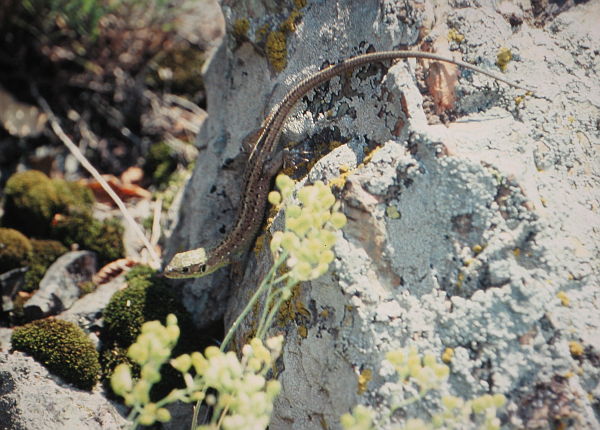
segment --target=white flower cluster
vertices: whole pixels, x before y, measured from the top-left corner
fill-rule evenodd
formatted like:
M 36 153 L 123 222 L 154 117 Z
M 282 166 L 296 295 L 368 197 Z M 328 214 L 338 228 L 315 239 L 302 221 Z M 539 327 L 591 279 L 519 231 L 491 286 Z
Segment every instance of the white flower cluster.
M 505 396 L 501 394 L 490 395 L 486 394 L 471 400 L 467 401 L 460 398 L 448 395 L 442 397 L 443 412 L 433 416 L 431 428 L 436 429 L 460 430 L 462 429 L 475 428 L 483 430 L 496 430 L 500 429 L 500 421 L 496 416 L 497 410 L 503 406 L 506 402 Z
M 132 377 L 130 365 L 120 363 L 115 369 L 111 378 L 111 384 L 114 392 L 123 397 L 126 405 L 131 406 L 138 417 L 136 421 L 143 425 L 150 425 L 157 421 L 166 422 L 171 419 L 169 411 L 151 402 L 149 394 L 153 384 L 160 380 L 160 367 L 171 357 L 171 352 L 179 337 L 180 332 L 175 315 L 171 314 L 167 316 L 166 327 L 158 321 L 147 322 L 142 325 L 141 333 L 133 344 L 128 348 L 128 357 L 141 366 L 140 378 L 135 382 Z
M 403 426 L 391 427 L 398 430 L 461 430 L 468 429 L 499 430 L 501 421 L 496 417 L 497 412 L 506 402 L 505 396 L 501 394 L 491 395 L 487 394 L 468 401 L 451 395 L 442 396 L 441 400 L 443 409 L 441 413 L 433 414 L 431 422 L 426 422 L 421 419 L 408 419 Z M 387 361 L 391 363 L 396 370 L 400 381 L 407 383 L 412 382 L 419 386 L 419 396 L 406 400 L 400 405 L 392 406 L 388 419 L 395 410 L 412 402 L 420 399 L 430 390 L 438 388 L 449 377 L 449 368 L 445 365 L 438 362 L 433 354 L 425 354 L 422 358 L 414 348 L 391 351 L 386 356 Z M 375 412 L 371 409 L 358 404 L 350 413 L 344 414 L 341 418 L 341 423 L 344 430 L 373 430 L 377 428 L 374 423 Z
M 269 194 L 269 200 L 274 206 L 284 201 L 285 219 L 285 232 L 275 232 L 271 241 L 271 251 L 277 256 L 282 250 L 288 253 L 287 265 L 290 269 L 290 277 L 300 281 L 316 279 L 325 273 L 335 256 L 331 248 L 335 244 L 337 237 L 336 231 L 342 228 L 346 223 L 346 216 L 339 210 L 339 205 L 329 187 L 320 181 L 300 189 L 297 196 L 300 206 L 292 203 L 291 198 L 294 188 L 294 181 L 285 175 L 279 175 L 276 179 L 276 184 L 280 192 L 274 191 Z
M 271 369 L 274 362 L 281 352 L 283 336 L 278 336 L 266 340 L 266 347 L 259 339 L 255 338 L 242 348 L 242 359 L 239 361 L 234 351 L 224 352 L 215 347 L 207 348 L 204 355 L 194 352 L 189 359 L 196 373 L 194 380 L 200 380 L 205 388 L 212 388 L 218 392 L 218 396 L 207 396 L 206 400 L 213 408 L 213 423 L 198 428 L 208 430 L 219 428 L 216 422 L 220 423 L 221 428 L 227 430 L 261 430 L 266 429 L 269 423 L 274 400 L 282 388 L 277 380 L 266 380 L 265 375 Z M 189 366 L 178 367 L 178 363 L 171 363 L 183 373 L 187 383 L 191 378 L 188 372 Z
M 421 357 L 416 349 L 414 347 L 407 349 L 403 349 L 391 351 L 386 354 L 386 358 L 394 367 L 398 375 L 400 381 L 406 382 L 411 381 L 418 385 L 421 393 L 438 387 L 449 377 L 449 370 L 448 366 L 437 362 L 436 358 L 433 354 L 428 353 Z
M 166 327 L 156 320 L 144 324 L 140 335 L 128 351 L 128 356 L 141 367 L 141 378 L 136 381 L 132 378 L 130 366 L 125 363 L 117 366 L 110 381 L 115 393 L 124 397 L 125 403 L 133 408 L 130 417 L 134 422 L 134 428 L 137 424 L 150 425 L 157 421 L 164 422 L 169 421 L 171 417 L 164 405 L 177 401 L 192 402 L 203 400 L 213 408 L 213 416 L 211 424 L 198 427 L 207 430 L 211 429 L 239 430 L 243 429 L 256 430 L 264 430 L 268 426 L 274 400 L 281 388 L 278 380 L 267 380 L 266 375 L 272 368 L 274 362 L 281 353 L 283 341 L 283 336 L 272 337 L 266 341 L 266 346 L 256 338 L 243 347 L 241 360 L 232 352 L 224 352 L 216 347 L 208 347 L 203 354 L 196 352 L 181 355 L 170 360 L 170 364 L 183 375 L 186 386 L 180 389 L 174 389 L 163 399 L 155 403 L 150 402 L 149 392 L 153 384 L 160 380 L 160 368 L 169 358 L 179 335 L 176 317 L 169 314 Z M 205 394 L 208 389 L 215 389 L 215 394 Z

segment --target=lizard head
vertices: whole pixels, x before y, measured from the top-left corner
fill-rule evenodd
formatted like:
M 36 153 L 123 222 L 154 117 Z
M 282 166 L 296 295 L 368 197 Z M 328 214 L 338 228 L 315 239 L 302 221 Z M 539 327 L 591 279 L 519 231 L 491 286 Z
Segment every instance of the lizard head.
M 199 248 L 193 250 L 177 253 L 170 262 L 164 269 L 164 276 L 171 278 L 183 278 L 202 277 L 214 271 L 219 267 L 211 267 L 207 265 L 207 256 L 205 248 Z

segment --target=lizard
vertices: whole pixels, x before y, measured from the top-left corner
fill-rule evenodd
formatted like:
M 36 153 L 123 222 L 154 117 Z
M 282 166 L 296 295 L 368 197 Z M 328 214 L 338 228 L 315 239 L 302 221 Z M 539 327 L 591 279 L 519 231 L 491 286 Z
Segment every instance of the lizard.
M 286 118 L 296 103 L 311 90 L 336 76 L 339 76 L 362 65 L 398 59 L 415 58 L 437 61 L 451 64 L 483 74 L 513 87 L 530 92 L 530 90 L 499 75 L 463 61 L 456 60 L 433 53 L 418 51 L 393 50 L 367 53 L 348 58 L 339 63 L 329 66 L 306 77 L 289 90 L 281 102 L 273 107 L 257 132 L 250 135 L 245 145 L 251 148 L 244 174 L 244 186 L 240 204 L 233 226 L 218 245 L 210 249 L 199 248 L 175 254 L 162 273 L 169 278 L 189 278 L 205 276 L 232 262 L 234 258 L 248 249 L 258 234 L 263 222 L 267 204 L 267 197 L 274 177 L 281 168 L 283 161 L 282 151 L 278 150 L 278 143 Z

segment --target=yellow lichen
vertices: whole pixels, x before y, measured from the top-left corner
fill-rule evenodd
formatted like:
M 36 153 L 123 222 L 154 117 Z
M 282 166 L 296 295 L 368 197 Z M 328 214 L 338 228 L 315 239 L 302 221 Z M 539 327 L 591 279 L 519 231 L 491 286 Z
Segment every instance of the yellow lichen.
M 305 307 L 300 298 L 301 290 L 301 284 L 297 284 L 292 290 L 291 297 L 285 302 L 281 306 L 278 313 L 278 325 L 282 327 L 286 326 L 289 321 L 295 321 L 298 319 L 306 321 L 310 321 L 311 317 L 310 311 Z
M 268 24 L 264 24 L 256 30 L 255 35 L 255 42 L 259 43 L 264 40 L 264 39 L 267 35 L 269 30 L 269 26 Z
M 296 9 L 300 9 L 305 7 L 307 3 L 307 0 L 294 0 L 294 6 Z
M 397 219 L 401 217 L 400 213 L 396 207 L 392 205 L 391 205 L 386 208 L 386 215 L 391 219 Z
M 249 20 L 245 18 L 241 18 L 236 20 L 233 25 L 233 35 L 236 37 L 246 37 L 250 26 L 250 24 Z
M 273 31 L 268 34 L 266 44 L 266 51 L 268 60 L 275 71 L 279 72 L 283 70 L 287 63 L 286 55 L 287 57 L 286 36 L 282 31 Z
M 340 190 L 344 187 L 347 178 L 350 173 L 351 172 L 347 172 L 342 174 L 336 178 L 332 179 L 328 184 L 332 189 L 336 189 Z
M 456 284 L 457 288 L 461 288 L 463 284 L 465 276 L 464 272 L 460 271 L 457 277 L 457 282 Z
M 350 166 L 346 164 L 342 164 L 344 165 L 340 165 L 338 169 L 341 174 L 346 173 L 350 170 Z
M 520 256 L 521 252 L 520 248 L 516 248 L 514 249 L 513 250 L 513 255 L 518 258 Z
M 361 164 L 361 165 L 365 165 L 369 163 L 373 157 L 381 148 L 380 146 L 377 146 L 367 154 L 366 155 L 363 160 Z
M 302 338 L 306 338 L 308 334 L 308 330 L 306 326 L 301 325 L 297 327 L 297 331 L 298 335 Z
M 358 386 L 357 393 L 360 395 L 364 393 L 367 389 L 368 388 L 368 384 L 372 378 L 372 371 L 368 369 L 363 369 L 359 375 L 358 378 Z
M 265 238 L 265 234 L 262 234 L 256 239 L 255 244 L 253 250 L 254 253 L 257 254 L 262 250 L 264 243 Z
M 509 48 L 500 48 L 498 52 L 497 57 L 496 65 L 503 71 L 505 71 L 509 62 L 512 60 L 512 54 Z
M 569 350 L 572 356 L 574 357 L 578 357 L 582 356 L 584 352 L 584 348 L 582 344 L 576 341 L 570 341 L 569 344 Z
M 477 244 L 472 247 L 472 250 L 474 253 L 476 255 L 482 252 L 483 251 L 483 247 L 484 246 Z
M 454 349 L 449 347 L 445 349 L 441 357 L 442 361 L 447 364 L 451 362 L 453 358 L 454 353 Z
M 465 36 L 461 34 L 455 29 L 450 29 L 448 32 L 448 36 L 447 36 L 449 41 L 453 41 L 457 43 L 461 43 L 465 38 Z
M 329 142 L 328 149 L 331 151 L 343 145 L 343 143 L 339 141 L 335 140 L 333 140 Z
M 302 16 L 302 14 L 296 10 L 293 10 L 288 17 L 280 26 L 280 30 L 286 33 L 288 33 L 295 32 L 297 23 L 299 22 Z
M 570 306 L 570 300 L 566 293 L 562 291 L 559 291 L 556 295 L 556 297 L 560 300 L 562 305 L 567 307 Z

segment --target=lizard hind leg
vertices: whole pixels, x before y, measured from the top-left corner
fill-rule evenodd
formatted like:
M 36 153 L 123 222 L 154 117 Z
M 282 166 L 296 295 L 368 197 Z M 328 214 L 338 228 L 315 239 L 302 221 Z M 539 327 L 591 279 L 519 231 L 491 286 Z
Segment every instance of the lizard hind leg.
M 255 147 L 258 140 L 264 131 L 264 127 L 261 127 L 256 130 L 250 133 L 243 138 L 241 143 L 242 151 L 243 152 L 249 155 Z

